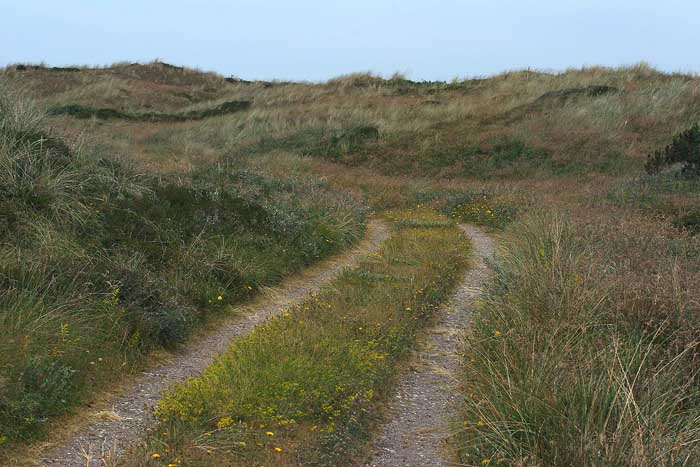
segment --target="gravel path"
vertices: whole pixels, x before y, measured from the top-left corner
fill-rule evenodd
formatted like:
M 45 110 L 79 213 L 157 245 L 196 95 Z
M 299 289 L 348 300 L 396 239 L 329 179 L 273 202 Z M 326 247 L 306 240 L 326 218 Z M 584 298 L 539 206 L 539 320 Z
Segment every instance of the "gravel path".
M 473 265 L 466 273 L 457 291 L 443 311 L 436 326 L 418 351 L 410 365 L 410 371 L 400 382 L 389 404 L 388 420 L 374 444 L 373 459 L 366 467 L 443 467 L 454 465 L 444 443 L 449 435 L 449 424 L 459 399 L 455 374 L 459 367 L 460 334 L 468 324 L 471 308 L 481 292 L 481 286 L 488 277 L 489 270 L 484 260 L 493 254 L 493 241 L 480 229 L 470 225 L 462 225 L 462 229 L 470 237 L 473 247 Z
M 381 244 L 389 235 L 389 228 L 383 222 L 373 221 L 368 226 L 367 236 L 360 246 L 349 253 L 311 268 L 268 292 L 262 300 L 242 311 L 238 318 L 223 324 L 214 332 L 192 343 L 181 353 L 168 363 L 144 373 L 137 378 L 132 388 L 113 402 L 113 411 L 96 413 L 92 418 L 93 422 L 83 427 L 65 444 L 45 451 L 42 465 L 54 467 L 89 467 L 106 465 L 105 458 L 113 458 L 121 452 L 121 447 L 140 439 L 153 422 L 152 411 L 162 393 L 174 384 L 201 373 L 217 356 L 227 349 L 231 340 L 243 336 L 259 323 L 303 300 L 336 277 L 344 268 L 353 266 L 363 257 L 378 250 Z

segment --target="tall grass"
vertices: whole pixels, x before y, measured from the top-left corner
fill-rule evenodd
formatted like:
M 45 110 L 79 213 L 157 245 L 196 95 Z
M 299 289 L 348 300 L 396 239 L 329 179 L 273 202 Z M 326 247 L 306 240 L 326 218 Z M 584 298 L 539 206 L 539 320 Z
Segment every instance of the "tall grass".
M 0 440 L 16 442 L 42 436 L 51 426 L 52 419 L 94 396 L 96 391 L 141 366 L 151 350 L 181 344 L 194 327 L 294 271 L 353 244 L 362 234 L 365 210 L 356 200 L 334 191 L 326 184 L 291 178 L 280 180 L 243 170 L 225 161 L 182 178 L 145 176 L 119 161 L 70 144 L 46 127 L 46 117 L 27 100 L 3 87 L 0 91 L 0 322 L 3 336 L 0 342 Z
M 578 225 L 559 214 L 538 214 L 513 225 L 495 262 L 496 277 L 484 297 L 477 318 L 468 334 L 463 377 L 465 398 L 457 443 L 463 462 L 531 466 L 552 465 L 603 466 L 694 465 L 700 457 L 699 427 L 700 407 L 697 402 L 698 367 L 694 360 L 698 343 L 697 334 L 688 328 L 696 319 L 677 321 L 695 308 L 686 298 L 686 286 L 669 276 L 662 281 L 674 287 L 672 291 L 650 281 L 633 285 L 639 294 L 629 294 L 630 275 L 643 259 L 633 258 L 627 265 L 616 262 L 645 243 L 644 237 L 621 233 L 619 241 L 628 240 L 628 245 L 613 244 L 600 232 Z M 698 277 L 692 268 L 685 273 Z M 670 296 L 661 297 L 660 289 Z

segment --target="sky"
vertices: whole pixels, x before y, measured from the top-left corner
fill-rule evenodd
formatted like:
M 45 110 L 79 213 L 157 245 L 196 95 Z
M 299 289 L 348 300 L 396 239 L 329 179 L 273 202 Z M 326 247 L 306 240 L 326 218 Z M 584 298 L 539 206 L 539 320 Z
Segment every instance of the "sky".
M 397 71 L 414 80 L 439 80 L 490 75 L 504 71 L 527 68 L 553 71 L 594 65 L 617 66 L 646 62 L 665 71 L 700 72 L 700 0 L 290 0 L 0 0 L 0 65 L 44 62 L 50 66 L 83 65 L 106 65 L 116 62 L 144 62 L 156 59 L 246 79 L 324 80 L 347 73 L 369 71 L 387 76 Z

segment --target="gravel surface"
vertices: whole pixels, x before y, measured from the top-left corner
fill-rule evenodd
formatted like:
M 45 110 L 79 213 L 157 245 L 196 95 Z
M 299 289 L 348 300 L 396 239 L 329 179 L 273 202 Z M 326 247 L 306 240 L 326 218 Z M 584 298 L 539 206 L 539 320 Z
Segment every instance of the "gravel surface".
M 113 402 L 113 411 L 94 414 L 94 421 L 78 430 L 77 434 L 65 444 L 46 451 L 40 465 L 55 467 L 81 467 L 104 466 L 107 458 L 115 458 L 129 443 L 142 439 L 146 431 L 153 423 L 153 409 L 162 393 L 174 385 L 199 374 L 220 354 L 227 349 L 232 340 L 244 335 L 261 322 L 314 294 L 338 275 L 344 268 L 353 266 L 364 256 L 378 251 L 380 245 L 389 235 L 389 228 L 383 222 L 376 221 L 369 223 L 367 237 L 358 248 L 343 256 L 313 267 L 270 291 L 261 302 L 242 311 L 237 318 L 223 324 L 214 332 L 192 343 L 181 353 L 168 363 L 144 373 L 137 378 L 132 388 Z
M 472 267 L 467 271 L 457 291 L 448 304 L 443 308 L 437 324 L 411 361 L 409 372 L 400 380 L 397 390 L 390 400 L 387 420 L 374 444 L 372 461 L 365 467 L 444 467 L 456 465 L 444 445 L 449 435 L 449 425 L 459 401 L 456 372 L 460 365 L 459 353 L 461 349 L 460 333 L 468 326 L 471 309 L 480 294 L 482 285 L 490 274 L 485 259 L 493 254 L 493 241 L 479 228 L 469 225 L 460 226 L 471 240 L 473 247 Z

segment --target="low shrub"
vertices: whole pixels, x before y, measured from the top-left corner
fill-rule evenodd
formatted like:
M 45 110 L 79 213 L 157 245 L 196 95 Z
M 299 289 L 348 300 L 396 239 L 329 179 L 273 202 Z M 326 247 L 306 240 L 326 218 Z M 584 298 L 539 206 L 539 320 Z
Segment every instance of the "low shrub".
M 696 210 L 680 216 L 673 220 L 673 225 L 678 228 L 685 230 L 694 235 L 700 234 L 700 210 Z
M 306 155 L 338 161 L 343 161 L 346 157 L 364 151 L 373 143 L 378 141 L 380 134 L 378 128 L 374 126 L 363 125 L 354 127 L 340 128 L 307 128 L 282 137 L 265 137 L 249 150 L 262 153 L 278 150 L 290 151 L 302 155 Z
M 425 204 L 433 206 L 446 216 L 456 221 L 472 223 L 498 229 L 502 229 L 517 218 L 518 209 L 510 203 L 496 199 L 493 195 L 486 192 L 446 191 L 424 191 L 415 193 L 414 199 L 418 205 Z
M 683 168 L 683 172 L 689 176 L 696 177 L 700 177 L 700 124 L 697 123 L 688 129 L 674 136 L 672 143 L 667 146 L 662 150 L 659 150 L 649 155 L 645 167 L 649 174 L 655 174 L 665 167 L 677 164 L 681 164 Z

